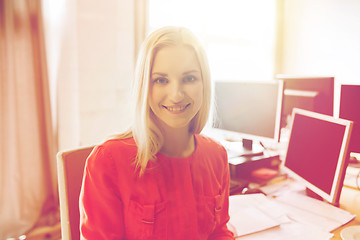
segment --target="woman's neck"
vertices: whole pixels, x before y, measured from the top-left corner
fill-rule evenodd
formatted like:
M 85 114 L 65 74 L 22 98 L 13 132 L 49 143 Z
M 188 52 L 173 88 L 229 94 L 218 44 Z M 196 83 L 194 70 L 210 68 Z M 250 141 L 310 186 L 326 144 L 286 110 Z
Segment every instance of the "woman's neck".
M 194 152 L 195 148 L 195 142 L 194 135 L 190 133 L 189 134 L 188 128 L 182 128 L 176 129 L 168 127 L 164 127 L 163 130 L 164 142 L 162 147 L 160 151 L 163 154 L 169 157 L 186 157 L 190 155 Z

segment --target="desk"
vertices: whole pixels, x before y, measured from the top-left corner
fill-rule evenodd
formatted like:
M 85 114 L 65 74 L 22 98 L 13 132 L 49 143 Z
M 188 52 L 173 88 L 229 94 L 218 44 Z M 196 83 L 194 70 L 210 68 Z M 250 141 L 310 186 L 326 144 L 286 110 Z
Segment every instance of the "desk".
M 332 232 L 334 235 L 333 240 L 342 240 L 340 233 L 344 228 L 354 225 L 360 225 L 360 192 L 359 190 L 344 186 L 341 193 L 340 200 L 340 208 L 345 210 L 354 214 L 356 214 L 356 218 L 352 221 L 340 228 Z
M 355 220 L 352 221 L 340 228 L 332 232 L 335 235 L 330 239 L 333 240 L 342 240 L 341 236 L 340 234 L 343 229 L 350 226 L 356 225 L 360 225 L 360 221 L 359 221 L 355 219 Z
M 360 191 L 356 189 L 350 187 L 344 186 L 341 193 L 340 200 L 340 208 L 341 208 L 354 214 L 357 215 L 356 220 L 360 222 Z

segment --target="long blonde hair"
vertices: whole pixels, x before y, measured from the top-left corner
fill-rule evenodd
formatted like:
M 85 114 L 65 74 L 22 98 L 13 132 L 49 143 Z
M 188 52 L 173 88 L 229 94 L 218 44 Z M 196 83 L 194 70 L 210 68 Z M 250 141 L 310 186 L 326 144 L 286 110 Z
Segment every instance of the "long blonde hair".
M 184 45 L 192 48 L 196 55 L 200 65 L 203 83 L 203 103 L 195 117 L 192 119 L 189 130 L 192 134 L 200 133 L 204 127 L 208 119 L 211 100 L 211 84 L 209 67 L 206 54 L 200 42 L 192 32 L 185 28 L 169 26 L 158 29 L 147 36 L 140 49 L 137 61 L 135 73 L 135 78 L 133 82 L 132 91 L 133 103 L 135 103 L 133 121 L 131 128 L 122 134 L 116 136 L 116 138 L 124 138 L 133 137 L 138 148 L 137 155 L 134 162 L 138 170 L 140 177 L 144 172 L 149 160 L 156 160 L 155 156 L 161 148 L 163 144 L 163 135 L 160 129 L 156 125 L 152 118 L 153 113 L 149 105 L 149 94 L 150 76 L 155 55 L 162 47 Z

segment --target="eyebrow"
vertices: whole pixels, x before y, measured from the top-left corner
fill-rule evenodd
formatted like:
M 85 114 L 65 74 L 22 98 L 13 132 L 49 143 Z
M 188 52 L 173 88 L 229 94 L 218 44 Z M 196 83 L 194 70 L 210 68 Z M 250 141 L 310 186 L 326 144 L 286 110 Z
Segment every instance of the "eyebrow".
M 188 71 L 187 71 L 182 74 L 185 75 L 192 73 L 200 73 L 200 71 L 198 70 L 194 70 L 196 69 Z
M 184 72 L 183 71 L 183 75 L 186 75 L 192 73 L 200 73 L 200 71 L 198 70 L 193 69 L 195 70 L 191 70 Z M 153 72 L 152 75 L 159 75 L 163 77 L 169 76 L 165 73 L 157 72 Z
M 167 74 L 159 72 L 155 72 L 150 75 L 159 75 L 164 77 L 168 75 Z

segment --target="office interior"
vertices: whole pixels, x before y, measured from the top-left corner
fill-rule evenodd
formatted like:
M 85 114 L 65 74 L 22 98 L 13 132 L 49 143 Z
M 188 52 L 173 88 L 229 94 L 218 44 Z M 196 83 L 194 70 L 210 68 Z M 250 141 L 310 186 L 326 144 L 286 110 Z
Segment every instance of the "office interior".
M 20 108 L 22 104 L 8 97 L 2 100 L 1 120 L 1 167 L 0 196 L 8 196 L 0 198 L 0 238 L 17 237 L 26 233 L 31 240 L 31 231 L 45 238 L 46 232 L 51 232 L 54 240 L 59 237 L 59 225 L 56 162 L 56 152 L 99 143 L 109 136 L 126 128 L 131 120 L 130 116 L 131 106 L 128 101 L 130 86 L 135 64 L 137 51 L 141 41 L 151 29 L 158 26 L 156 21 L 149 21 L 154 6 L 163 6 L 165 11 L 180 2 L 189 9 L 195 9 L 192 15 L 205 13 L 210 18 L 231 10 L 232 14 L 237 15 L 235 0 L 217 1 L 194 0 L 190 1 L 170 1 L 166 4 L 158 0 L 111 0 L 100 2 L 79 0 L 45 1 L 37 1 L 38 7 L 30 6 L 23 0 L 1 0 L 0 11 L 1 25 L 15 20 L 18 13 L 25 13 L 27 8 L 41 10 L 34 13 L 40 19 L 43 49 L 46 70 L 42 72 L 47 80 L 48 90 L 46 94 L 44 108 L 50 109 L 50 115 L 42 121 L 30 121 L 35 127 L 28 125 L 30 116 L 42 116 L 44 111 L 36 109 L 32 110 Z M 239 76 L 230 75 L 225 72 L 214 70 L 214 81 L 232 80 L 252 80 L 271 81 L 281 74 L 288 76 L 303 77 L 334 77 L 334 92 L 333 113 L 335 117 L 339 117 L 340 96 L 341 84 L 360 85 L 360 14 L 360 2 L 355 0 L 338 1 L 334 0 L 303 1 L 291 0 L 266 1 L 274 15 L 268 15 L 274 24 L 270 33 L 257 33 L 258 40 L 255 46 L 266 46 L 258 52 L 247 53 L 249 60 L 254 60 L 254 71 L 244 76 L 241 72 L 243 62 L 230 64 L 232 72 L 239 71 Z M 18 78 L 19 85 L 26 80 L 27 67 L 12 65 L 12 73 L 24 71 L 16 76 L 1 74 L 1 97 L 10 96 L 6 92 L 12 77 Z M 241 39 L 241 31 L 254 30 L 250 22 L 229 22 L 229 31 L 238 37 L 229 40 L 232 46 L 248 39 Z M 45 136 L 51 139 L 51 145 L 44 146 L 37 131 L 39 124 L 47 125 Z M 35 91 L 39 88 L 24 87 L 19 91 L 12 87 L 9 94 L 27 96 L 28 91 Z M 10 51 L 6 41 L 2 41 L 0 51 L 1 61 L 6 61 Z M 201 29 L 202 23 L 198 24 L 190 19 L 188 28 Z M 13 114 L 19 115 L 16 126 L 6 117 Z M 253 11 L 258 20 L 256 27 L 263 26 L 262 15 Z M 222 58 L 227 57 L 229 62 L 237 56 L 231 56 L 228 46 L 227 55 L 222 53 Z M 258 1 L 259 12 L 267 11 L 260 6 L 266 2 Z M 1 29 L 1 38 L 5 39 L 6 33 Z M 229 38 L 216 36 L 216 41 Z M 169 20 L 172 25 L 182 21 Z M 1 64 L 2 73 L 7 65 Z M 201 37 L 206 38 L 206 34 L 200 32 Z M 359 198 L 358 190 L 353 189 Z M 212 3 L 214 8 L 206 7 Z M 24 112 L 13 113 L 20 109 Z M 222 29 L 222 25 L 213 28 Z M 19 167 L 22 173 L 19 177 Z M 347 203 L 355 200 L 348 199 Z

